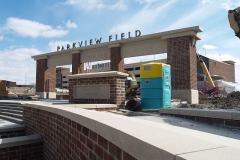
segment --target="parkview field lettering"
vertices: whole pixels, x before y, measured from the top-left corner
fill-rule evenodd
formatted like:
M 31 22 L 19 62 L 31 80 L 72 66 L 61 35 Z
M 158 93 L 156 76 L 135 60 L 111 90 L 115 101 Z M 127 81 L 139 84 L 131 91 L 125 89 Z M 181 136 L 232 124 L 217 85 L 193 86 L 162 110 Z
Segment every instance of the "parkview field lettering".
M 100 44 L 102 40 L 102 37 L 99 38 L 95 38 L 93 41 L 93 39 L 77 42 L 71 44 L 73 45 L 67 44 L 66 47 L 62 46 L 57 46 L 57 51 L 72 49 L 74 48 L 81 47 L 89 45 Z M 110 35 L 108 39 L 109 39 L 109 42 L 113 41 L 116 40 L 114 41 L 130 38 L 132 38 L 131 32 L 128 32 L 128 34 L 122 33 L 121 32 L 120 37 L 117 33 L 115 36 Z M 140 30 L 136 30 L 135 33 L 135 37 L 137 37 L 141 36 L 141 32 Z

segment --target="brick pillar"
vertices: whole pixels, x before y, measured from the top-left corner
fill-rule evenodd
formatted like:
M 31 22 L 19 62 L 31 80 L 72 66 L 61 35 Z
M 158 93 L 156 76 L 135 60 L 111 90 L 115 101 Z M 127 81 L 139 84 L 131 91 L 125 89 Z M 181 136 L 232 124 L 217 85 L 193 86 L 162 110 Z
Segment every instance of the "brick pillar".
M 171 64 L 172 82 L 172 89 L 175 90 L 193 89 L 197 89 L 197 67 L 196 52 L 196 48 L 192 46 L 192 37 L 190 36 L 186 36 L 184 37 L 180 37 L 172 38 L 168 39 L 167 50 L 167 62 L 170 66 Z
M 56 68 L 55 66 L 51 67 L 48 67 L 47 64 L 47 59 L 39 59 L 41 60 L 37 60 L 36 73 L 36 94 L 39 93 L 41 98 L 46 98 L 45 93 L 46 92 L 53 92 L 55 93 L 56 79 Z M 53 96 L 57 94 L 54 94 L 51 96 L 50 94 L 49 98 L 56 98 Z
M 73 54 L 72 55 L 72 74 L 75 74 L 84 73 L 84 63 L 79 62 L 81 61 L 81 53 L 75 53 Z
M 113 47 L 111 48 L 110 49 L 110 59 L 111 63 L 110 68 L 111 71 L 117 71 L 124 72 L 124 58 L 121 58 L 121 47 Z

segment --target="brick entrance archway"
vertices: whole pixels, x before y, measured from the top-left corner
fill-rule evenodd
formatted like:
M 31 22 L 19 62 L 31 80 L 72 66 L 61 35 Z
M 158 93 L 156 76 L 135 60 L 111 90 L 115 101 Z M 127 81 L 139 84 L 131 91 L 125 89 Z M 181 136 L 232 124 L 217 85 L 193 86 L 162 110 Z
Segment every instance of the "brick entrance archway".
M 186 100 L 190 103 L 198 103 L 198 93 L 196 89 L 197 79 L 197 71 L 196 50 L 195 45 L 197 40 L 200 40 L 197 33 L 202 31 L 200 27 L 196 26 L 197 27 L 191 27 L 170 31 L 157 33 L 143 36 L 104 43 L 76 48 L 72 49 L 49 53 L 42 55 L 32 56 L 37 62 L 37 66 L 43 61 L 47 65 L 44 70 L 38 67 L 36 72 L 37 76 L 37 85 L 36 92 L 43 96 L 47 90 L 43 84 L 43 81 L 47 79 L 51 82 L 55 82 L 53 77 L 47 76 L 53 71 L 52 67 L 72 64 L 72 74 L 78 74 L 83 73 L 84 62 L 89 62 L 105 60 L 111 60 L 111 71 L 117 71 L 124 72 L 124 58 L 131 57 L 149 55 L 160 53 L 168 53 L 168 64 L 171 65 L 172 73 L 172 94 L 173 98 L 181 98 L 182 100 Z M 42 75 L 45 78 L 41 78 Z M 52 89 L 48 91 L 52 92 Z

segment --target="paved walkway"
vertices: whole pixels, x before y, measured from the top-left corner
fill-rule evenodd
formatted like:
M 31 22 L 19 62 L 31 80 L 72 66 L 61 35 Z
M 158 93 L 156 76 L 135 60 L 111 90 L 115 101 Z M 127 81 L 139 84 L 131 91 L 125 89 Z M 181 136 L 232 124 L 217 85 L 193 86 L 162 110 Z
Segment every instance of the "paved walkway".
M 240 130 L 236 129 L 232 129 L 218 126 L 209 125 L 205 123 L 200 122 L 186 119 L 179 117 L 175 117 L 166 115 L 152 114 L 150 113 L 143 116 L 134 116 L 131 118 L 138 118 L 140 119 L 152 121 L 163 124 L 175 126 L 179 127 L 186 128 L 212 134 L 235 139 L 240 140 Z

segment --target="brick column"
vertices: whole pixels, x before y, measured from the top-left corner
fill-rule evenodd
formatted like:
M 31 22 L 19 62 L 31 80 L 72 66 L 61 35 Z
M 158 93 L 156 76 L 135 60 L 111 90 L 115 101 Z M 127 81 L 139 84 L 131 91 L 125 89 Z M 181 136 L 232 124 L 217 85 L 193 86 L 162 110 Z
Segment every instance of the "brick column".
M 171 64 L 172 82 L 172 90 L 175 90 L 175 92 L 172 92 L 173 97 L 171 98 L 179 98 L 183 100 L 187 100 L 189 104 L 190 103 L 198 103 L 197 81 L 197 64 L 196 53 L 196 49 L 192 44 L 192 37 L 190 36 L 183 36 L 185 37 L 181 37 L 171 38 L 167 40 L 167 62 L 170 66 Z
M 55 88 L 56 84 L 56 68 L 55 66 L 51 67 L 48 67 L 47 64 L 47 59 L 39 59 L 41 60 L 37 60 L 36 73 L 36 94 L 40 95 L 41 98 L 47 98 L 46 95 L 46 93 L 50 93 L 48 98 L 56 98 Z
M 73 54 L 72 55 L 72 74 L 75 74 L 84 73 L 84 63 L 79 62 L 81 61 L 81 53 L 75 53 Z
M 110 68 L 111 71 L 117 71 L 124 72 L 124 58 L 121 58 L 121 47 L 113 47 L 111 48 L 110 49 L 110 59 L 111 63 Z
M 189 35 L 185 37 L 181 37 L 173 38 L 168 39 L 168 43 L 167 48 L 168 46 L 168 50 L 167 57 L 168 55 L 167 62 L 170 66 L 171 64 L 172 80 L 172 89 L 176 90 L 183 89 L 197 89 L 197 67 L 196 52 L 196 48 L 192 46 L 191 41 L 192 43 L 192 39 Z

